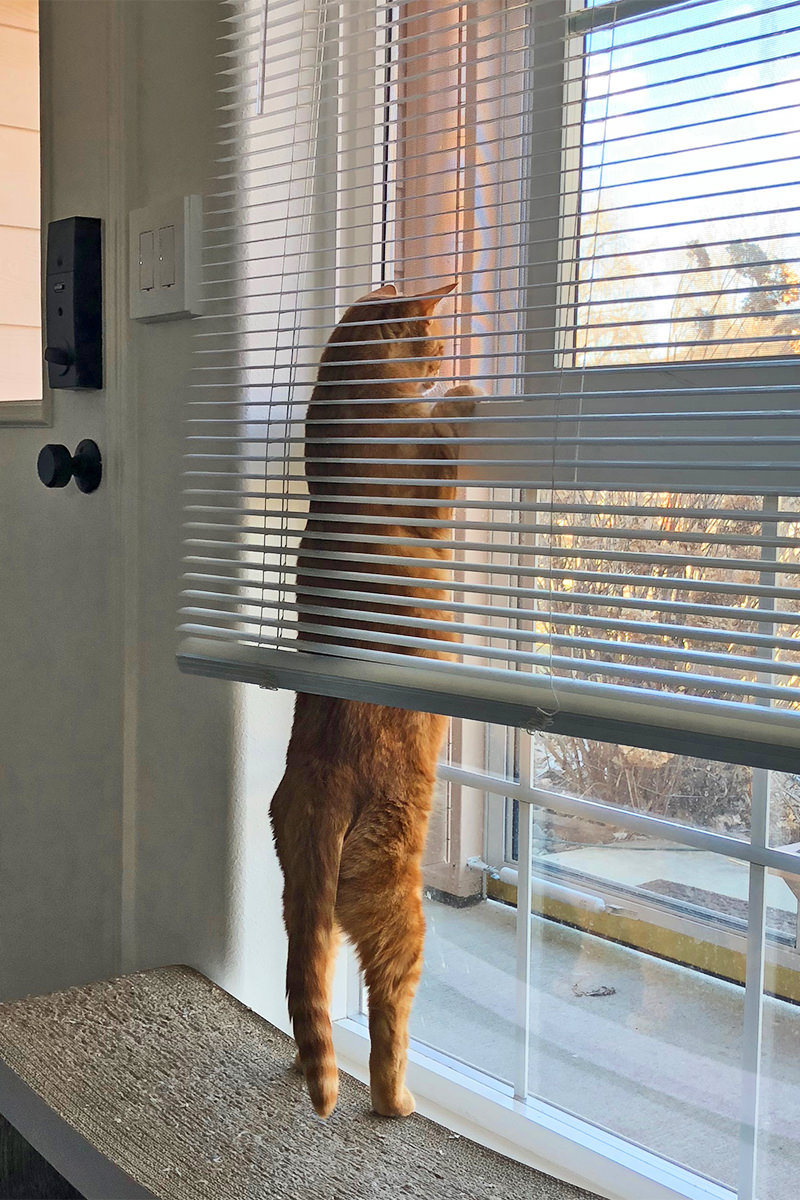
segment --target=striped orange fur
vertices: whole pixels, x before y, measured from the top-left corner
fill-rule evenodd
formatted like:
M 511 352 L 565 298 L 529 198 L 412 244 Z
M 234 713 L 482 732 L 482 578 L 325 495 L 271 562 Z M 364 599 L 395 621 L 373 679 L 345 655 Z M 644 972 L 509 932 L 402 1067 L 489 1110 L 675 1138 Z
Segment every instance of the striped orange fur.
M 421 905 L 421 861 L 438 757 L 448 722 L 441 716 L 301 693 L 297 698 L 285 773 L 271 804 L 272 827 L 284 877 L 284 917 L 288 935 L 287 997 L 301 1065 L 315 1111 L 326 1117 L 336 1104 L 338 1084 L 329 1013 L 331 981 L 339 932 L 355 945 L 369 994 L 371 1100 L 375 1111 L 388 1116 L 409 1115 L 415 1104 L 405 1085 L 408 1016 L 421 969 L 424 926 Z M 464 431 L 458 422 L 473 412 L 479 390 L 468 383 L 452 389 L 439 400 L 425 399 L 426 383 L 437 373 L 444 348 L 432 314 L 455 283 L 418 297 L 404 297 L 391 284 L 363 298 L 345 312 L 324 351 L 306 422 L 306 469 L 311 499 L 309 514 L 297 561 L 301 648 L 310 649 L 335 641 L 361 650 L 375 645 L 362 635 L 367 631 L 428 637 L 403 618 L 449 619 L 434 606 L 446 596 L 449 529 L 457 479 L 457 451 L 451 439 Z M 354 614 L 337 619 L 315 610 L 326 606 L 325 589 L 359 591 L 363 596 L 329 602 Z M 438 658 L 452 657 L 446 646 L 396 644 L 388 647 L 396 652 Z M 385 584 L 337 578 L 336 569 L 393 576 Z M 367 606 L 391 619 L 388 625 L 362 616 Z M 428 635 L 442 642 L 456 641 L 456 631 Z M 411 552 L 388 539 L 414 537 Z M 418 525 L 420 517 L 444 522 L 440 526 Z M 341 537 L 332 543 L 323 536 L 333 531 Z M 397 561 L 375 562 L 375 555 Z

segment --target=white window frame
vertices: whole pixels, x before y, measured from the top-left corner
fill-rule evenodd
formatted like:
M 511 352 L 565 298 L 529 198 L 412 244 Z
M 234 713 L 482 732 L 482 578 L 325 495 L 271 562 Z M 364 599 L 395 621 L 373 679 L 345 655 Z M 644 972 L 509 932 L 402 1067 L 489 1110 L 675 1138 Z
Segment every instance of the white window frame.
M 585 10 L 581 0 L 549 0 L 535 6 L 531 32 L 532 126 L 528 132 L 529 158 L 544 166 L 529 175 L 531 190 L 525 202 L 531 215 L 524 238 L 529 265 L 523 306 L 541 309 L 544 296 L 555 317 L 548 326 L 529 336 L 523 350 L 526 387 L 535 400 L 493 401 L 492 413 L 499 418 L 514 416 L 514 437 L 508 445 L 493 448 L 493 458 L 509 458 L 507 471 L 493 464 L 493 475 L 527 487 L 552 486 L 553 462 L 537 466 L 521 464 L 517 436 L 543 436 L 551 427 L 542 420 L 549 410 L 557 418 L 560 437 L 567 438 L 577 431 L 577 422 L 630 408 L 631 418 L 625 434 L 646 437 L 652 433 L 666 393 L 672 404 L 694 405 L 693 396 L 712 374 L 714 390 L 703 395 L 703 410 L 709 412 L 708 436 L 724 431 L 724 423 L 714 425 L 713 414 L 752 408 L 756 387 L 790 385 L 797 375 L 797 360 L 778 357 L 683 361 L 653 365 L 565 367 L 563 361 L 569 351 L 558 343 L 558 313 L 569 309 L 572 280 L 562 269 L 559 247 L 577 243 L 577 216 L 581 121 L 571 115 L 582 108 L 582 83 L 577 56 L 556 56 L 549 41 L 538 51 L 535 27 L 563 25 L 566 40 L 627 17 L 676 6 L 682 0 L 620 0 Z M 633 469 L 627 452 L 624 488 L 709 492 L 708 463 L 701 446 L 695 451 L 699 466 L 689 462 L 679 470 L 669 464 L 669 438 L 642 448 L 642 467 Z M 585 463 L 586 449 L 579 450 L 556 470 L 555 487 L 621 487 L 613 453 L 599 448 L 591 450 L 593 465 Z M 764 495 L 766 489 L 741 486 L 741 473 L 752 457 L 752 445 L 744 441 L 714 472 L 714 480 L 745 493 Z M 798 489 L 792 448 L 787 445 L 782 469 L 771 478 L 767 495 L 790 495 Z M 563 130 L 536 128 L 535 112 L 549 112 L 557 95 L 565 115 Z M 793 409 L 792 418 L 782 422 L 777 432 L 789 435 L 800 412 L 800 395 L 788 393 L 781 406 Z M 540 233 L 546 220 L 549 234 L 544 240 Z M 532 413 L 529 425 L 524 420 L 525 409 Z

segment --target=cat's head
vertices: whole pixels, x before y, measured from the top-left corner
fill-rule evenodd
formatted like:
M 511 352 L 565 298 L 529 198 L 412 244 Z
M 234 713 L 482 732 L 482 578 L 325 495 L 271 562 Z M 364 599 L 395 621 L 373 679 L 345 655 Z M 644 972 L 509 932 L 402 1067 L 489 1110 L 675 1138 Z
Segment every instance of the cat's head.
M 388 284 L 362 297 L 347 309 L 330 338 L 323 360 L 329 362 L 336 359 L 357 362 L 391 364 L 391 376 L 423 380 L 438 374 L 444 349 L 439 327 L 434 315 L 439 303 L 457 287 L 456 281 L 411 297 L 401 294 L 394 284 Z

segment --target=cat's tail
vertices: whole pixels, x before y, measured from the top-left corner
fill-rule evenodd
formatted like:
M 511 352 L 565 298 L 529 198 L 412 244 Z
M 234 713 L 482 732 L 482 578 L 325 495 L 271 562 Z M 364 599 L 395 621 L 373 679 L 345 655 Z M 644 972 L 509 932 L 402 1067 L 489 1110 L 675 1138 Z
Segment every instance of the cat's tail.
M 292 787 L 285 776 L 272 802 L 271 813 L 277 848 L 284 874 L 284 916 L 288 937 L 286 988 L 289 1012 L 298 1049 L 298 1058 L 315 1111 L 323 1118 L 331 1114 L 338 1099 L 338 1072 L 333 1046 L 329 1008 L 332 976 L 338 940 L 334 917 L 343 834 L 328 825 L 324 813 L 317 812 L 308 821 L 301 818 L 302 804 L 294 806 L 290 821 L 284 818 L 290 803 L 287 793 Z

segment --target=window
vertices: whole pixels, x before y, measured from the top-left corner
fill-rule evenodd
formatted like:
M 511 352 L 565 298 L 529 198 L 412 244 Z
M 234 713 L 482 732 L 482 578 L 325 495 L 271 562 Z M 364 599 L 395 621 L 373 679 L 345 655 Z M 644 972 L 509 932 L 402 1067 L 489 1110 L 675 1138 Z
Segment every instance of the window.
M 232 7 L 220 188 L 208 228 L 208 293 L 187 467 L 187 568 L 181 664 L 185 669 L 313 691 L 437 708 L 455 717 L 429 859 L 429 951 L 413 1027 L 427 1072 L 480 1099 L 480 1119 L 529 1148 L 534 1140 L 566 1171 L 579 1153 L 595 1183 L 620 1193 L 779 1199 L 800 1162 L 796 1122 L 800 1084 L 786 1049 L 796 1036 L 800 732 L 797 429 L 798 254 L 793 181 L 798 155 L 796 90 L 800 3 L 698 0 L 574 4 L 558 0 L 472 0 L 462 3 L 274 0 Z M 344 305 L 387 278 L 413 289 L 459 278 L 446 375 L 483 381 L 490 394 L 462 447 L 464 485 L 453 531 L 452 613 L 462 626 L 462 662 L 442 665 L 403 653 L 389 629 L 363 651 L 331 644 L 315 656 L 296 652 L 295 549 L 304 524 L 303 415 L 321 346 Z M 321 603 L 360 592 L 369 565 L 338 562 L 335 533 L 324 560 L 341 582 Z M 360 1000 L 356 982 L 340 1036 L 358 1039 Z
M 0 356 L 4 365 L 0 377 L 0 402 L 42 400 L 40 254 L 39 84 L 38 0 L 13 0 L 0 6 L 0 264 Z
M 788 183 L 794 151 L 787 105 L 794 59 L 793 6 L 746 5 L 729 21 L 712 2 L 576 8 L 558 2 L 378 6 L 369 23 L 348 5 L 270 3 L 260 35 L 266 68 L 253 77 L 256 113 L 230 108 L 230 161 L 248 161 L 239 190 L 226 177 L 210 251 L 210 311 L 218 323 L 203 345 L 205 406 L 195 418 L 197 551 L 211 538 L 216 565 L 235 557 L 235 599 L 223 586 L 189 592 L 186 664 L 231 658 L 278 676 L 363 676 L 365 661 L 407 697 L 461 716 L 479 698 L 499 723 L 550 721 L 554 732 L 590 731 L 597 738 L 791 769 L 800 739 L 794 369 L 795 247 Z M 305 519 L 302 407 L 320 345 L 346 300 L 392 273 L 407 286 L 444 272 L 461 280 L 451 376 L 481 379 L 491 393 L 462 448 L 466 489 L 454 537 L 453 611 L 462 622 L 462 663 L 452 668 L 393 650 L 393 633 L 370 632 L 371 649 L 296 655 L 292 552 Z M 245 494 L 249 534 L 232 520 Z M 358 570 L 341 581 L 358 591 Z
M 798 353 L 798 244 L 792 212 L 797 131 L 793 60 L 797 37 L 792 7 L 750 3 L 734 11 L 725 3 L 710 3 L 693 12 L 684 5 L 651 5 L 645 18 L 629 22 L 616 20 L 617 4 L 596 5 L 572 19 L 573 40 L 584 39 L 583 68 L 566 126 L 581 128 L 571 217 L 578 229 L 571 287 L 574 310 L 573 344 L 575 360 L 600 366 L 781 357 Z
M 546 1100 L 607 1130 L 609 1155 L 620 1155 L 620 1136 L 746 1196 L 740 1158 L 742 1122 L 759 1125 L 758 1197 L 784 1196 L 800 1147 L 791 1133 L 777 1145 L 777 1131 L 751 1109 L 756 1061 L 760 1063 L 760 1086 L 781 1094 L 789 1112 L 798 1104 L 800 1080 L 774 1055 L 796 1027 L 798 968 L 797 869 L 780 873 L 749 866 L 762 855 L 758 846 L 783 847 L 796 841 L 797 777 L 623 746 L 486 726 L 484 754 L 475 735 L 470 755 L 442 767 L 442 778 L 460 786 L 454 803 L 484 823 L 482 890 L 471 907 L 454 907 L 429 894 L 426 967 L 414 1013 L 413 1036 L 533 1101 Z M 760 1042 L 757 1026 L 759 1004 L 746 1004 L 747 987 L 758 997 L 758 963 L 762 962 L 771 998 L 763 1011 L 777 1027 L 772 1043 Z M 686 1177 L 672 1180 L 677 1194 L 694 1194 Z

